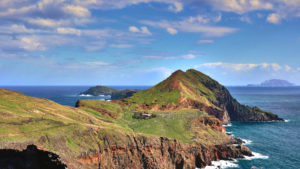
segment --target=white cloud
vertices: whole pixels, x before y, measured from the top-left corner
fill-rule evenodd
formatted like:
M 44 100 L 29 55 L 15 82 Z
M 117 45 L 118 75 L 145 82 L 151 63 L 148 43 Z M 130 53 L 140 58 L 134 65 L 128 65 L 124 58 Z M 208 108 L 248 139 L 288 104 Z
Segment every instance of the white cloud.
M 167 68 L 163 67 L 159 67 L 157 68 L 153 68 L 145 71 L 148 72 L 157 72 L 163 74 L 164 77 L 167 77 L 171 75 L 173 71 L 174 70 Z
M 196 43 L 201 44 L 209 44 L 214 42 L 214 40 L 200 40 Z
M 151 55 L 143 56 L 143 58 L 152 59 L 162 59 L 166 60 L 177 59 L 193 59 L 197 57 L 195 54 L 190 53 L 188 54 L 187 54 L 179 56 L 167 56 Z
M 82 17 L 86 17 L 90 16 L 90 13 L 88 9 L 81 6 L 67 5 L 64 8 L 63 6 L 63 10 L 67 13 L 71 14 L 75 16 Z
M 228 27 L 219 26 L 215 26 L 212 24 L 216 22 L 215 16 L 211 18 L 207 17 L 202 17 L 198 16 L 196 17 L 191 17 L 178 21 L 167 21 L 169 20 L 153 21 L 147 20 L 139 21 L 142 23 L 153 27 L 166 29 L 168 32 L 168 28 L 171 28 L 177 30 L 175 31 L 179 31 L 191 33 L 202 33 L 206 36 L 215 37 L 219 37 L 236 32 L 239 29 Z
M 44 45 L 40 43 L 38 38 L 34 37 L 21 37 L 20 40 L 21 43 L 21 47 L 28 51 L 37 51 L 35 50 L 42 51 L 46 49 L 46 48 L 47 47 L 43 46 Z
M 134 26 L 130 26 L 129 29 L 130 32 L 140 32 L 140 30 L 136 27 Z
M 141 26 L 141 31 L 140 32 L 144 34 L 151 35 L 153 34 L 148 30 L 149 29 L 145 26 L 143 26 L 142 28 Z
M 111 44 L 110 47 L 113 48 L 131 48 L 135 46 L 131 44 L 130 44 Z
M 0 33 L 7 34 L 25 34 L 42 33 L 47 33 L 51 32 L 49 30 L 41 29 L 30 29 L 26 27 L 23 25 L 18 24 L 14 24 L 12 25 L 8 25 L 10 26 L 6 25 L 0 26 Z
M 273 9 L 273 4 L 269 2 L 267 2 L 263 0 L 207 0 L 206 2 L 213 6 L 215 9 L 228 12 L 235 12 L 240 14 L 245 13 L 250 11 L 259 10 L 269 10 Z
M 280 65 L 276 63 L 273 63 L 269 65 L 271 66 L 273 70 L 277 71 L 282 69 L 282 65 L 281 67 Z
M 281 22 L 281 18 L 279 14 L 274 13 L 270 14 L 267 18 L 267 21 L 274 24 L 279 24 Z
M 279 24 L 282 19 L 287 19 L 291 18 L 300 17 L 300 1 L 298 0 L 205 0 L 203 1 L 210 5 L 216 10 L 228 12 L 234 12 L 238 14 L 243 14 L 254 11 L 262 11 L 260 10 L 272 12 L 271 13 L 267 18 L 267 21 L 271 23 L 278 24 Z M 196 0 L 192 0 L 193 2 L 197 2 Z M 240 18 L 244 20 L 246 18 Z
M 140 29 L 135 26 L 130 26 L 129 29 L 130 32 L 136 33 L 140 33 L 148 35 L 152 35 L 152 34 L 146 26 L 142 26 Z
M 183 4 L 179 2 L 175 1 L 176 2 L 172 2 L 174 3 L 169 6 L 169 10 L 176 12 L 181 12 L 183 9 Z
M 106 66 L 110 65 L 109 63 L 98 61 L 94 62 L 88 62 L 72 63 L 64 65 L 64 68 L 71 69 L 84 69 L 89 68 L 87 69 L 93 68 Z
M 286 71 L 290 71 L 292 68 L 290 66 L 286 65 L 284 66 Z
M 192 59 L 196 58 L 196 55 L 192 54 L 188 54 L 181 56 L 182 58 L 187 59 Z
M 248 71 L 256 69 L 266 70 L 270 70 L 275 71 L 284 70 L 288 71 L 291 70 L 291 67 L 287 65 L 283 65 L 283 66 L 276 63 L 269 63 L 251 64 L 241 64 L 229 63 L 219 62 L 215 62 L 213 63 L 205 63 L 195 66 L 197 68 L 203 67 L 210 68 L 216 68 L 223 69 L 231 71 Z
M 81 30 L 73 28 L 67 28 L 59 27 L 58 29 L 57 27 L 57 32 L 61 34 L 68 34 L 80 36 L 81 34 Z
M 178 32 L 176 29 L 169 27 L 165 30 L 167 30 L 167 32 L 173 35 L 177 34 Z
M 55 27 L 59 25 L 60 23 L 57 21 L 50 19 L 44 19 L 40 18 L 32 19 L 34 18 L 29 18 L 28 21 L 28 23 L 40 26 L 47 27 Z

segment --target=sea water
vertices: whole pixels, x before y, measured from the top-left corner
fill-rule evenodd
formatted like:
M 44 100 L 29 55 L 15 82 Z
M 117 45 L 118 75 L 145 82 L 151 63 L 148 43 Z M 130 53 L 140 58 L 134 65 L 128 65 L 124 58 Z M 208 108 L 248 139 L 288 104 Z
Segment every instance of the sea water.
M 285 122 L 257 122 L 245 123 L 233 122 L 229 125 L 226 126 L 226 131 L 237 137 L 241 138 L 246 142 L 245 144 L 253 151 L 254 157 L 248 157 L 244 159 L 239 159 L 232 161 L 223 161 L 213 162 L 214 166 L 207 167 L 210 168 L 233 168 L 250 169 L 253 165 L 258 168 L 273 169 L 296 169 L 300 168 L 300 87 L 274 88 L 238 87 L 228 87 L 230 92 L 240 103 L 252 106 L 257 106 L 261 108 L 275 113 L 286 120 Z M 74 106 L 78 99 L 101 99 L 99 100 L 109 99 L 109 96 L 78 96 L 79 93 L 86 90 L 91 86 L 7 86 L 2 86 L 1 88 L 5 88 L 19 91 L 31 96 L 50 99 L 62 105 Z M 146 89 L 151 86 L 112 86 L 113 88 L 120 89 Z

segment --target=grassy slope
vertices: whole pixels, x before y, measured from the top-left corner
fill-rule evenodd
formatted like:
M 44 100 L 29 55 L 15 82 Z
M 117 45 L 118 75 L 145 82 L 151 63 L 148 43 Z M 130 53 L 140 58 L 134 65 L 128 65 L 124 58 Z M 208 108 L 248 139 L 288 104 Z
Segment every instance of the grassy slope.
M 61 148 L 65 151 L 73 153 L 78 155 L 82 150 L 95 145 L 88 142 L 91 140 L 90 136 L 85 136 L 84 132 L 91 129 L 95 129 L 112 133 L 116 133 L 120 132 L 124 133 L 133 131 L 129 128 L 104 120 L 108 117 L 102 116 L 99 112 L 95 112 L 91 110 L 86 111 L 83 109 L 79 109 L 61 105 L 46 99 L 42 99 L 26 96 L 20 93 L 2 89 L 0 89 L 0 147 L 4 147 L 13 143 L 26 143 L 39 142 L 45 148 L 54 151 Z M 62 146 L 59 148 L 53 149 L 56 146 Z
M 116 112 L 117 118 L 113 118 L 105 114 L 100 113 L 94 109 L 85 107 L 74 108 L 60 105 L 52 101 L 26 96 L 20 93 L 2 89 L 0 89 L 0 148 L 12 143 L 40 142 L 43 147 L 53 151 L 61 149 L 72 154 L 77 154 L 89 148 L 96 147 L 94 140 L 101 142 L 101 138 L 108 134 L 112 135 L 120 133 L 136 133 L 174 138 L 180 141 L 189 143 L 196 142 L 204 142 L 207 138 L 211 138 L 211 142 L 205 141 L 205 144 L 221 144 L 228 139 L 223 133 L 209 129 L 203 125 L 202 132 L 205 137 L 195 139 L 196 130 L 190 124 L 190 120 L 195 118 L 208 117 L 206 113 L 200 112 L 197 110 L 183 110 L 171 112 L 156 111 L 150 113 L 155 113 L 158 117 L 148 120 L 132 118 L 134 112 L 127 106 L 122 107 L 116 103 L 97 100 L 87 100 L 83 101 L 87 106 L 99 108 L 112 112 Z M 92 130 L 101 131 L 102 135 L 91 135 L 87 130 Z M 224 135 L 224 139 L 215 142 L 216 138 Z

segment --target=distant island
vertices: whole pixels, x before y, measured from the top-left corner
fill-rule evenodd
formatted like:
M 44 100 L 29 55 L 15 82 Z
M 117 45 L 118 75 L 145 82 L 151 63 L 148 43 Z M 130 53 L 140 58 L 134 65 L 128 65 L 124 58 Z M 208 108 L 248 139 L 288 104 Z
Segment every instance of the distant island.
M 248 84 L 247 87 L 288 87 L 295 86 L 294 84 L 289 82 L 289 81 L 278 79 L 270 79 L 272 80 L 267 80 L 259 84 Z
M 112 101 L 113 100 L 117 100 L 129 97 L 131 96 L 139 90 L 128 89 L 124 90 L 119 90 L 104 86 L 99 85 L 99 86 L 92 87 L 87 90 L 83 92 L 79 93 L 79 96 L 90 96 L 88 95 L 95 96 L 111 96 Z

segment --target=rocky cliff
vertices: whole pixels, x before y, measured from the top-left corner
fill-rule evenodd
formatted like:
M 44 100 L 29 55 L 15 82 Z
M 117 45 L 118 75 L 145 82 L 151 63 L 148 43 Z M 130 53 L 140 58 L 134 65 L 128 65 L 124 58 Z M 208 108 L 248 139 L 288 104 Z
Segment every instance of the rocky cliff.
M 207 146 L 195 144 L 185 144 L 180 142 L 175 139 L 171 139 L 162 137 L 150 137 L 126 135 L 126 141 L 120 143 L 113 140 L 117 139 L 109 136 L 103 137 L 103 142 L 107 145 L 103 147 L 99 147 L 100 150 L 92 150 L 82 153 L 78 157 L 79 162 L 89 168 L 95 168 L 97 167 L 105 169 L 116 169 L 120 168 L 129 169 L 186 169 L 202 168 L 211 164 L 212 161 L 221 160 L 230 160 L 234 158 L 241 158 L 252 155 L 249 149 L 242 145 L 237 146 L 229 145 L 223 145 Z

